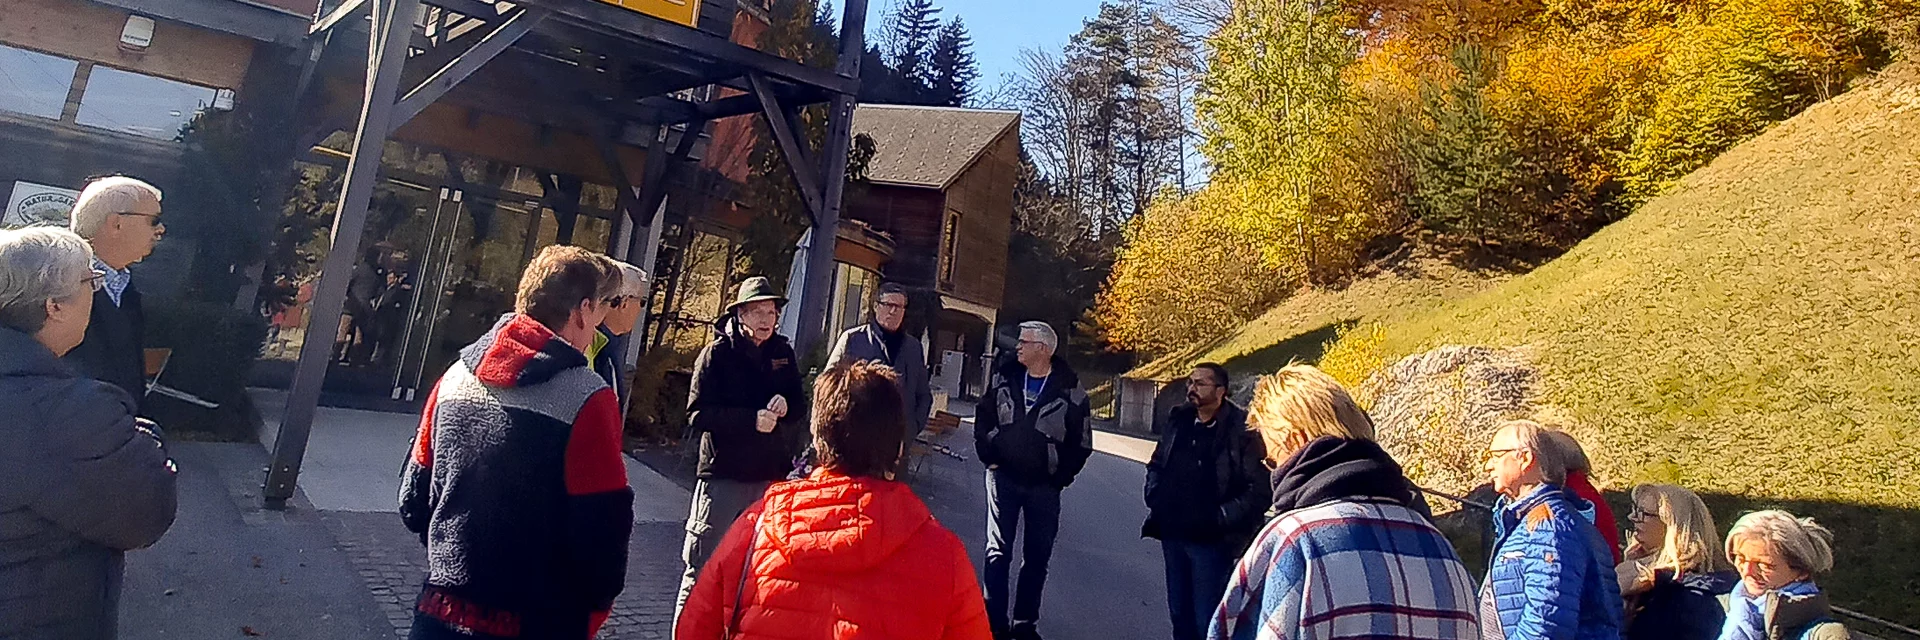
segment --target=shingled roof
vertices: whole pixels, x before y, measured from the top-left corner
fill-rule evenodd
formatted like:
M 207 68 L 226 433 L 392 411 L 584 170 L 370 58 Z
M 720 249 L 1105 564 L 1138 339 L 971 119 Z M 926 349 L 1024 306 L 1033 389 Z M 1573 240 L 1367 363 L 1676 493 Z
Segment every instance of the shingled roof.
M 876 154 L 868 166 L 868 178 L 875 183 L 944 189 L 972 164 L 993 142 L 1018 125 L 1019 112 L 936 107 L 872 104 L 861 104 L 855 108 L 853 132 L 870 136 L 875 142 Z

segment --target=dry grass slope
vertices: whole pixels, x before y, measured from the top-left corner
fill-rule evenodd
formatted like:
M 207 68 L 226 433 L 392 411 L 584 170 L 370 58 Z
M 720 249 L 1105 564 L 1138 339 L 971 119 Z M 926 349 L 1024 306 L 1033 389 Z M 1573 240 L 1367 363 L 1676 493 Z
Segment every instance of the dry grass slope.
M 1616 488 L 1647 481 L 1677 482 L 1710 496 L 1724 528 L 1738 511 L 1772 504 L 1811 513 L 1837 526 L 1842 567 L 1830 582 L 1839 603 L 1915 624 L 1920 618 L 1920 437 L 1920 67 L 1902 64 L 1852 92 L 1821 104 L 1727 153 L 1633 215 L 1597 234 L 1560 259 L 1490 290 L 1385 324 L 1385 361 L 1444 344 L 1527 347 L 1543 370 L 1544 399 L 1573 420 L 1605 480 Z

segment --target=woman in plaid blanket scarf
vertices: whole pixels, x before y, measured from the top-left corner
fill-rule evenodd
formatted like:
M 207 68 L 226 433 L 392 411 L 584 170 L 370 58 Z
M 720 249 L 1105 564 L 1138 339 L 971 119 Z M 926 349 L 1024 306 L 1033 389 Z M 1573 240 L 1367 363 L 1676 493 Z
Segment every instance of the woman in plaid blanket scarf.
M 1209 633 L 1213 640 L 1261 640 L 1356 637 L 1423 640 L 1478 639 L 1473 582 L 1448 541 L 1416 509 L 1416 497 L 1400 466 L 1373 441 L 1373 423 L 1334 379 L 1313 367 L 1295 364 L 1261 380 L 1249 410 L 1249 425 L 1264 437 L 1275 497 L 1269 522 L 1237 566 Z

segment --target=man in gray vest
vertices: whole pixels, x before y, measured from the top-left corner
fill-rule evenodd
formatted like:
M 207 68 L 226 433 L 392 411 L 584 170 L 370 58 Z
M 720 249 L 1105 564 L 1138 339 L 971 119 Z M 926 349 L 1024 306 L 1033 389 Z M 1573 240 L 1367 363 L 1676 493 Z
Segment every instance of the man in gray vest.
M 918 340 L 904 331 L 904 323 L 909 302 L 906 287 L 889 282 L 881 287 L 872 308 L 871 321 L 841 333 L 828 359 L 829 368 L 852 362 L 871 361 L 886 365 L 898 371 L 903 398 L 907 400 L 908 425 L 905 442 L 910 444 L 928 422 L 932 401 L 925 353 Z
M 78 197 L 71 218 L 71 230 L 86 240 L 93 251 L 93 268 L 106 274 L 103 287 L 94 294 L 94 302 L 84 341 L 64 359 L 88 376 L 122 388 L 132 399 L 136 415 L 145 395 L 144 318 L 140 293 L 132 282 L 129 266 L 146 258 L 166 231 L 161 221 L 161 191 L 152 185 L 128 176 L 105 177 L 88 184 Z

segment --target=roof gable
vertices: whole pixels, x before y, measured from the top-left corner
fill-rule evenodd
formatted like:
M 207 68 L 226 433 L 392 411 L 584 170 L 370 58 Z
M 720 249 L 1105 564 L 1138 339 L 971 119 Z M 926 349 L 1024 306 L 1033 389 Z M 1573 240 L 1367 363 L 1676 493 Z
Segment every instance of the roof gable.
M 854 134 L 866 134 L 874 140 L 876 152 L 868 167 L 868 178 L 874 183 L 944 189 L 969 168 L 997 140 L 1017 127 L 1021 115 L 1017 112 L 939 107 L 863 104 L 856 107 L 853 125 Z

